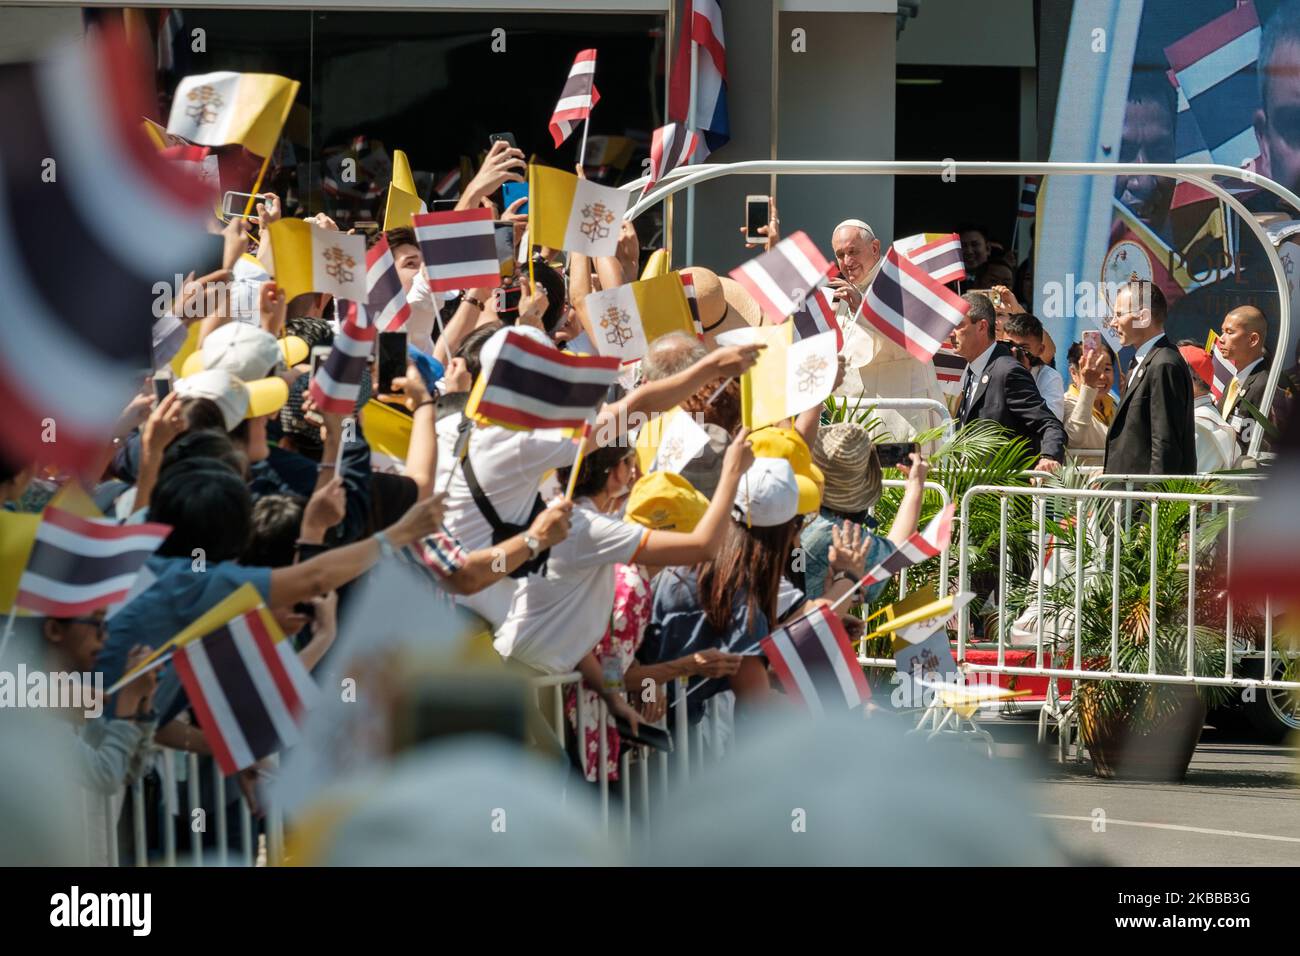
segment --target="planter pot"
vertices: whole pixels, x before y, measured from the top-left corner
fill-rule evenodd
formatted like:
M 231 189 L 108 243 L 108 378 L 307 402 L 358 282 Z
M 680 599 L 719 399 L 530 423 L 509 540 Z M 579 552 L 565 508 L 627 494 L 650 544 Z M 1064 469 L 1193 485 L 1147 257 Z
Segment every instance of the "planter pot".
M 1099 704 L 1100 686 L 1097 682 L 1080 685 L 1078 694 L 1080 743 L 1088 749 L 1097 777 L 1167 782 L 1178 782 L 1183 780 L 1199 740 L 1206 714 L 1206 706 L 1193 688 L 1180 686 L 1157 689 L 1147 685 L 1133 684 L 1121 689 L 1125 697 L 1125 705 L 1119 714 L 1104 712 Z M 1174 705 L 1154 721 L 1143 721 L 1141 729 L 1134 729 L 1139 722 L 1130 715 L 1143 712 L 1152 693 L 1166 695 Z

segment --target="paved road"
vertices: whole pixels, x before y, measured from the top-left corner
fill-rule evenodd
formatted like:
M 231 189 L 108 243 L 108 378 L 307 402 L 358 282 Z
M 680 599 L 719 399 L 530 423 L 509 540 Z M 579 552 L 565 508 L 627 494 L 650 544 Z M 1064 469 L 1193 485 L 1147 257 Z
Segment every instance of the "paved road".
M 1040 805 L 1064 845 L 1083 859 L 1116 865 L 1151 866 L 1209 865 L 1218 866 L 1300 865 L 1300 749 L 1295 738 L 1279 745 L 1260 744 L 1241 734 L 1228 734 L 1206 727 L 1184 782 L 1177 784 L 1133 783 L 1099 779 L 1093 775 L 1088 760 L 1063 766 L 1055 762 L 1055 746 L 1046 754 L 1034 746 L 1035 724 L 1004 720 L 980 722 L 998 738 L 997 758 L 1023 761 L 1038 784 Z M 1093 823 L 1104 815 L 1104 831 L 1096 832 Z

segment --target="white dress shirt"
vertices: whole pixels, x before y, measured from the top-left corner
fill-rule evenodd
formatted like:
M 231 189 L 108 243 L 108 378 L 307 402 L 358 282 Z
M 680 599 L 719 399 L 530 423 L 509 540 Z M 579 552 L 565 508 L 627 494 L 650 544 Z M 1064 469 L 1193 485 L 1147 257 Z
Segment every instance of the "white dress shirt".
M 1062 377 L 1059 371 L 1048 365 L 1044 364 L 1033 367 L 1031 371 L 1039 392 L 1047 407 L 1059 420 L 1064 421 L 1064 398 L 1065 388 Z

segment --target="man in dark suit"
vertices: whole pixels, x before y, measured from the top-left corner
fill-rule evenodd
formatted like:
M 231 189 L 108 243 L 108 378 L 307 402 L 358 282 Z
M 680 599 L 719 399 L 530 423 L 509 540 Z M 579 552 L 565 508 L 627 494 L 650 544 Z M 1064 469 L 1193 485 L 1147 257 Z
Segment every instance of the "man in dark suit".
M 1218 341 L 1220 354 L 1237 369 L 1222 398 L 1220 409 L 1222 416 L 1237 432 L 1239 445 L 1244 453 L 1248 448 L 1257 422 L 1241 403 L 1242 398 L 1261 411 L 1269 371 L 1265 351 L 1267 321 L 1263 313 L 1253 306 L 1242 306 L 1232 310 L 1224 317 Z
M 968 291 L 963 297 L 970 305 L 970 310 L 949 336 L 953 349 L 969 362 L 963 380 L 957 417 L 961 426 L 979 418 L 998 422 L 1028 441 L 1038 459 L 1034 470 L 1056 472 L 1063 462 L 1067 438 L 1063 425 L 1046 406 L 1030 373 L 1015 359 L 1007 345 L 996 341 L 996 315 L 988 295 Z
M 1133 346 L 1137 351 L 1128 371 L 1126 391 L 1115 413 L 1106 438 L 1104 473 L 1116 474 L 1190 475 L 1197 473 L 1192 375 L 1184 359 L 1164 332 L 1168 304 L 1159 287 L 1148 281 L 1135 281 L 1122 286 L 1116 297 L 1110 326 L 1117 332 L 1122 346 Z M 1098 374 L 1105 354 L 1098 349 L 1086 355 L 1080 368 L 1086 384 L 1096 387 L 1104 385 Z

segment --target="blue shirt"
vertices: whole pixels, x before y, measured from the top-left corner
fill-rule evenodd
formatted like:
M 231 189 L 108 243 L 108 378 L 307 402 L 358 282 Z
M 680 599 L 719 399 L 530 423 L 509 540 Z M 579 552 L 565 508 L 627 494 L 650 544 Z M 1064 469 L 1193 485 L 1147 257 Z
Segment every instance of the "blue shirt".
M 143 572 L 155 576 L 155 582 L 108 620 L 108 635 L 95 665 L 103 672 L 106 687 L 117 681 L 124 672 L 128 653 L 135 645 L 160 646 L 247 582 L 251 582 L 268 605 L 272 569 L 261 567 L 244 567 L 230 560 L 211 565 L 201 572 L 193 570 L 191 558 L 155 556 L 146 561 Z M 174 667 L 163 668 L 154 702 L 161 723 L 166 723 L 188 705 Z M 113 713 L 114 700 L 105 704 L 104 713 Z
M 715 630 L 709 623 L 699 601 L 697 579 L 693 568 L 664 570 L 655 581 L 651 616 L 637 657 L 646 664 L 670 661 L 710 648 L 730 653 L 753 652 L 771 629 L 765 613 L 758 609 L 751 618 L 746 593 L 742 591 L 734 595 L 731 618 L 725 631 Z M 702 720 L 705 700 L 729 687 L 729 680 L 694 677 L 689 679 L 687 703 L 689 722 Z M 799 606 L 804 600 L 803 594 L 791 588 L 783 603 L 790 608 Z
M 829 552 L 832 542 L 832 529 L 844 521 L 843 517 L 823 508 L 800 531 L 800 540 L 805 556 L 805 591 L 809 601 L 819 598 L 824 594 L 826 575 L 829 565 Z M 885 538 L 872 533 L 864 524 L 863 529 L 869 536 L 871 542 L 864 563 L 864 572 L 868 572 L 895 551 L 896 547 Z M 875 584 L 863 589 L 863 600 L 868 603 L 876 599 L 888 582 Z

